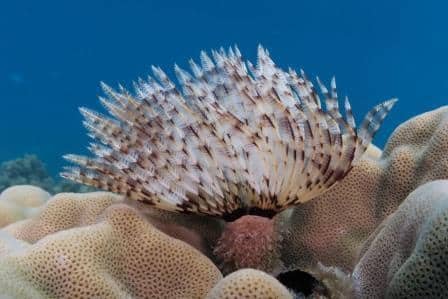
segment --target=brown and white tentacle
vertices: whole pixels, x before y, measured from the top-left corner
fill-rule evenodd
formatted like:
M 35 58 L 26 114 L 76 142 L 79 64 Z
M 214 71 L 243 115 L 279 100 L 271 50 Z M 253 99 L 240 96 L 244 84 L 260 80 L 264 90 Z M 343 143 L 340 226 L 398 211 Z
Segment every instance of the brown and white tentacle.
M 212 51 L 212 59 L 203 51 L 200 56 L 201 66 L 190 60 L 192 74 L 176 66 L 175 72 L 180 84 L 179 89 L 159 67 L 153 67 L 154 78 L 135 82 L 135 96 L 122 88 L 117 91 L 102 83 L 106 97 L 99 99 L 111 116 L 105 116 L 86 108 L 80 109 L 90 136 L 98 142 L 89 146 L 94 158 L 72 155 L 64 156 L 78 166 L 68 168 L 62 173 L 63 177 L 102 189 L 123 194 L 132 199 L 139 200 L 165 210 L 190 212 L 221 217 L 239 210 L 247 211 L 255 209 L 277 212 L 299 203 L 305 202 L 323 193 L 343 178 L 365 151 L 382 122 L 397 100 L 390 100 L 375 107 L 367 114 L 358 131 L 348 98 L 344 102 L 345 118 L 340 111 L 335 80 L 331 80 L 330 89 L 317 80 L 323 100 L 323 104 L 318 93 L 303 71 L 299 74 L 292 70 L 285 72 L 276 66 L 265 49 L 259 46 L 257 66 L 245 61 L 238 49 Z

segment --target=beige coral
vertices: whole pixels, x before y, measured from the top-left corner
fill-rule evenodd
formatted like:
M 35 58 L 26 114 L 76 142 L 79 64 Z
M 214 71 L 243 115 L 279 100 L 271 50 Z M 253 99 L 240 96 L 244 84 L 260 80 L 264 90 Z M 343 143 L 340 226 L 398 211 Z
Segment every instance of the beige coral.
M 242 269 L 230 274 L 217 283 L 215 287 L 210 292 L 206 298 L 209 299 L 235 299 L 244 298 L 263 299 L 267 298 L 276 299 L 284 299 L 293 298 L 290 292 L 277 280 L 273 277 L 261 271 L 253 269 Z
M 34 218 L 9 225 L 3 229 L 18 239 L 33 243 L 42 238 L 53 233 L 75 227 L 83 226 L 95 223 L 97 218 L 106 208 L 112 204 L 120 201 L 123 197 L 107 192 L 93 192 L 80 194 L 74 193 L 61 193 L 54 196 L 50 199 L 41 213 Z
M 406 197 L 411 192 L 420 185 L 432 180 L 448 178 L 448 111 L 448 107 L 444 107 L 415 117 L 399 126 L 390 138 L 380 159 L 366 157 L 357 163 L 345 179 L 325 194 L 276 217 L 277 228 L 283 239 L 281 249 L 283 263 L 291 268 L 307 269 L 315 266 L 318 261 L 328 266 L 337 266 L 349 271 L 354 267 L 358 247 L 386 216 L 392 213 Z
M 43 205 L 51 196 L 49 193 L 38 187 L 27 185 L 16 185 L 18 186 L 13 186 L 6 189 L 0 194 L 0 227 L 3 227 L 11 223 L 31 217 L 39 213 Z
M 15 252 L 24 248 L 28 248 L 29 244 L 23 241 L 15 239 L 15 238 L 8 233 L 0 230 L 0 258 L 5 255 L 12 252 Z
M 378 159 L 380 159 L 382 154 L 382 150 L 380 148 L 373 144 L 370 144 L 367 148 L 366 152 L 364 153 L 363 158 Z
M 0 259 L 0 288 L 4 294 L 18 298 L 56 297 L 61 298 L 203 298 L 222 276 L 220 272 L 209 259 L 187 244 L 166 235 L 147 222 L 135 209 L 121 204 L 115 204 L 106 210 L 98 223 L 78 228 L 62 231 L 48 236 L 22 251 L 10 254 Z
M 38 187 L 30 185 L 17 185 L 8 188 L 3 191 L 0 195 L 0 200 L 6 200 L 17 204 L 22 206 L 31 207 L 37 207 L 43 204 L 49 199 L 51 195 L 46 191 Z
M 193 214 L 186 214 L 161 210 L 140 202 L 132 200 L 126 200 L 125 203 L 135 208 L 143 214 L 150 223 L 165 233 L 173 237 L 181 240 L 189 244 L 202 252 L 212 258 L 213 245 L 217 243 L 217 241 L 220 236 L 225 225 L 223 220 L 214 217 L 200 216 Z
M 445 286 L 448 275 L 448 238 L 448 180 L 439 180 L 422 185 L 411 193 L 403 203 L 399 206 L 398 210 L 386 219 L 369 238 L 362 248 L 360 260 L 355 269 L 353 275 L 355 279 L 357 296 L 361 298 L 373 297 L 404 298 L 444 298 L 448 296 L 448 291 Z
M 108 207 L 116 203 L 125 203 L 133 207 L 142 212 L 148 221 L 160 230 L 173 237 L 186 242 L 207 255 L 211 255 L 212 248 L 208 245 L 218 238 L 222 225 L 221 221 L 207 217 L 198 217 L 194 215 L 188 215 L 159 210 L 147 205 L 132 201 L 128 201 L 117 195 L 107 192 L 93 192 L 89 193 L 61 193 L 56 195 L 49 200 L 47 205 L 43 206 L 43 211 L 35 217 L 15 222 L 1 229 L 16 238 L 30 243 L 34 243 L 44 237 L 62 230 L 93 224 L 97 221 L 97 217 Z M 208 233 L 202 236 L 196 232 L 207 229 Z

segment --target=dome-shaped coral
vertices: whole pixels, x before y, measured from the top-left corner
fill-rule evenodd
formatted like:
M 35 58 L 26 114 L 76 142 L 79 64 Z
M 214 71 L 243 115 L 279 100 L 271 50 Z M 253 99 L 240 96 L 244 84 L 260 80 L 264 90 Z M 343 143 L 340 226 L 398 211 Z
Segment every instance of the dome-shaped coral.
M 47 235 L 63 230 L 95 223 L 98 217 L 106 208 L 112 204 L 120 201 L 123 197 L 107 192 L 94 192 L 90 193 L 60 193 L 51 198 L 40 214 L 33 218 L 20 222 L 11 224 L 3 229 L 17 238 L 30 243 L 33 243 Z
M 28 218 L 39 213 L 43 205 L 50 197 L 49 193 L 38 187 L 27 185 L 19 185 L 17 186 L 13 186 L 6 189 L 0 194 L 0 227 L 4 227 L 8 224 L 24 219 Z
M 242 298 L 261 299 L 292 299 L 293 297 L 291 293 L 277 280 L 273 277 L 261 271 L 252 269 L 242 269 L 228 275 L 220 281 L 217 284 L 206 297 L 208 299 L 238 299 Z
M 448 276 L 448 180 L 441 180 L 428 183 L 418 188 L 408 196 L 406 200 L 399 206 L 398 210 L 386 219 L 369 238 L 361 252 L 361 258 L 354 271 L 353 276 L 356 283 L 357 298 L 444 298 L 448 297 L 448 291 L 446 287 Z
M 170 237 L 159 231 L 150 224 L 133 209 L 124 205 L 114 205 L 106 210 L 97 224 L 62 231 L 48 236 L 19 252 L 10 253 L 0 259 L 0 289 L 3 295 L 18 298 L 203 298 L 222 277 L 219 271 L 212 262 L 199 252 L 185 243 Z

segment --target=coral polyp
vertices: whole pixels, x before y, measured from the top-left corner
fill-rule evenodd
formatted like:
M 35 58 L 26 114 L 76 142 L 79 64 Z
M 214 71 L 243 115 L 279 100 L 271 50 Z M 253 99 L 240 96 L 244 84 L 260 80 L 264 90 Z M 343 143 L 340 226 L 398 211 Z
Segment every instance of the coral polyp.
M 321 94 L 317 92 L 302 70 L 299 75 L 294 70 L 284 71 L 276 66 L 265 49 L 259 46 L 257 66 L 245 61 L 237 48 L 212 52 L 213 60 L 204 52 L 200 53 L 201 66 L 190 60 L 192 74 L 176 66 L 175 71 L 180 87 L 176 86 L 160 68 L 153 66 L 154 78 L 135 83 L 135 96 L 123 88 L 117 91 L 103 84 L 107 98 L 99 98 L 112 117 L 105 116 L 86 108 L 80 109 L 91 137 L 98 141 L 89 146 L 94 158 L 68 154 L 65 158 L 80 166 L 67 168 L 61 176 L 78 182 L 121 194 L 165 210 L 189 212 L 220 217 L 233 220 L 239 215 L 251 214 L 272 215 L 294 205 L 305 202 L 323 193 L 345 177 L 364 152 L 396 100 L 392 99 L 376 106 L 367 114 L 358 130 L 347 97 L 344 102 L 345 118 L 340 111 L 335 79 L 328 90 L 317 78 Z

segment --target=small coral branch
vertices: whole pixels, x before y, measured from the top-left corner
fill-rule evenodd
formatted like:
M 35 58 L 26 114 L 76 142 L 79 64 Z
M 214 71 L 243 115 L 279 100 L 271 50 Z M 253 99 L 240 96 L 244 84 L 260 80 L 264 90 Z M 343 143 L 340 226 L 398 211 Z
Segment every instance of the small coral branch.
M 130 198 L 144 202 L 165 210 L 191 212 L 222 217 L 253 211 L 266 211 L 276 213 L 296 204 L 305 202 L 323 193 L 347 175 L 353 165 L 365 151 L 383 120 L 395 103 L 395 99 L 387 101 L 375 107 L 367 114 L 358 131 L 347 97 L 344 102 L 345 118 L 340 112 L 335 80 L 331 81 L 330 90 L 317 80 L 324 102 L 303 72 L 297 74 L 293 69 L 286 72 L 276 66 L 265 49 L 259 46 L 257 66 L 245 62 L 237 48 L 212 52 L 213 59 L 201 52 L 201 66 L 190 60 L 192 74 L 176 66 L 175 71 L 180 84 L 179 89 L 159 67 L 153 67 L 154 77 L 135 84 L 135 96 L 122 88 L 118 92 L 103 84 L 103 88 L 107 97 L 100 100 L 112 117 L 108 117 L 85 108 L 80 109 L 85 119 L 84 123 L 91 137 L 99 142 L 90 146 L 94 159 L 71 154 L 64 157 L 80 166 L 68 168 L 61 176 L 78 182 L 125 195 Z

